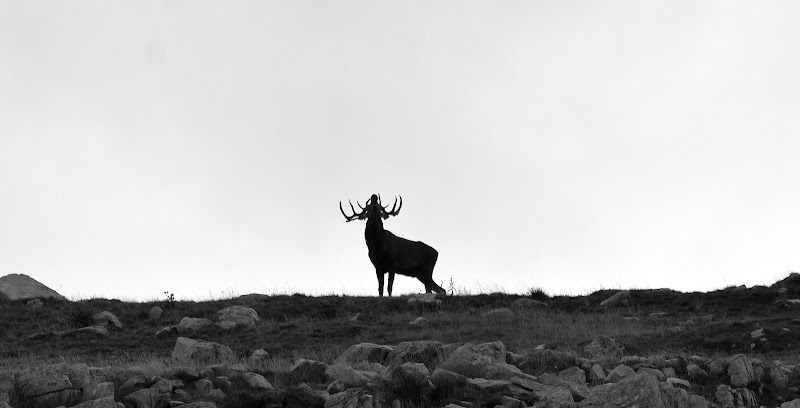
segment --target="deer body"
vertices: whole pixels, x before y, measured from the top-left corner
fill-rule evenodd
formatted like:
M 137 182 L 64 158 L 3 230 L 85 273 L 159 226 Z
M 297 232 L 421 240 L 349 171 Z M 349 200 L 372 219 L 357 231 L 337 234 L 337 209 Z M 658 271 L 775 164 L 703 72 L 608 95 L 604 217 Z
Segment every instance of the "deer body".
M 379 295 L 383 296 L 385 274 L 389 273 L 388 284 L 388 294 L 391 295 L 395 273 L 416 278 L 425 285 L 426 293 L 433 292 L 444 294 L 445 290 L 433 281 L 432 276 L 433 270 L 438 258 L 438 253 L 435 249 L 420 241 L 413 241 L 397 236 L 383 228 L 382 219 L 399 213 L 400 207 L 387 212 L 385 208 L 381 206 L 377 195 L 373 194 L 366 206 L 361 213 L 348 216 L 342 212 L 348 221 L 366 218 L 365 238 L 369 253 L 369 258 L 375 268 L 379 286 Z M 399 205 L 402 207 L 402 198 Z

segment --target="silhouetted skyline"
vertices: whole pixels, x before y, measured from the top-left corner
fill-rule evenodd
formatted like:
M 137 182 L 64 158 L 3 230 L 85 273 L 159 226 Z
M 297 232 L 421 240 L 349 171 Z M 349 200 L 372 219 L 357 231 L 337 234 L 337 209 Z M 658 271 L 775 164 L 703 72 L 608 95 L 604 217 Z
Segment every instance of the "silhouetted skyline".
M 682 290 L 713 290 L 733 284 L 768 284 L 800 268 L 800 189 L 796 188 L 800 151 L 798 108 L 800 29 L 794 20 L 800 6 L 793 2 L 707 2 L 646 4 L 639 2 L 234 2 L 100 3 L 10 2 L 0 7 L 0 272 L 26 274 L 66 296 L 160 299 L 167 290 L 180 299 L 251 293 L 376 294 L 377 284 L 364 242 L 364 227 L 343 221 L 337 202 L 403 195 L 403 214 L 385 221 L 385 228 L 400 236 L 425 242 L 440 252 L 433 279 L 447 290 L 451 279 L 458 290 L 518 292 L 537 286 L 550 293 L 579 294 L 602 288 L 670 288 Z M 416 278 L 396 277 L 394 295 L 424 290 Z

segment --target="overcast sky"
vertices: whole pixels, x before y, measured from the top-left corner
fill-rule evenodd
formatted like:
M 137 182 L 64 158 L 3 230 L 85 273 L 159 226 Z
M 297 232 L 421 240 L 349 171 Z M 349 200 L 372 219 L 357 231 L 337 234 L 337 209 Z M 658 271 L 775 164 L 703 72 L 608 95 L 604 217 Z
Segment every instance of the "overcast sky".
M 686 291 L 718 289 L 732 284 L 769 284 L 800 268 L 800 31 L 798 2 L 460 1 L 351 1 L 215 2 L 193 1 L 0 2 L 0 274 L 25 273 L 71 298 L 98 297 L 155 300 L 168 290 L 179 299 L 198 299 L 250 293 L 377 294 L 377 279 L 367 256 L 363 222 L 345 223 L 337 204 L 381 193 L 385 204 L 398 194 L 405 200 L 400 215 L 384 222 L 397 235 L 431 244 L 440 254 L 433 278 L 443 286 L 474 292 L 523 292 L 537 286 L 552 294 L 581 294 L 603 288 L 671 288 Z M 394 294 L 424 291 L 415 278 L 397 277 Z

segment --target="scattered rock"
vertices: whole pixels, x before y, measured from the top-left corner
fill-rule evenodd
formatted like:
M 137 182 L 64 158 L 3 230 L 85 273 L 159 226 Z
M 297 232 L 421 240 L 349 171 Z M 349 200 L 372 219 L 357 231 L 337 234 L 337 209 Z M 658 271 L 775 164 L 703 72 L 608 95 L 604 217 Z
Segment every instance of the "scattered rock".
M 665 408 L 669 406 L 663 401 L 658 381 L 651 376 L 639 374 L 634 374 L 623 378 L 619 383 L 606 384 L 591 388 L 588 397 L 579 405 L 583 408 L 604 407 L 636 407 Z
M 600 303 L 600 307 L 604 307 L 627 306 L 629 303 L 631 298 L 630 291 L 626 290 L 622 290 L 613 295 Z
M 208 319 L 202 318 L 198 318 L 184 317 L 177 326 L 175 326 L 179 334 L 183 335 L 196 333 L 213 323 Z
M 607 336 L 600 336 L 595 339 L 583 349 L 584 353 L 588 358 L 596 360 L 605 359 L 620 359 L 624 352 L 624 347 L 615 341 L 614 339 Z
M 615 383 L 619 382 L 623 379 L 630 376 L 636 375 L 635 371 L 630 367 L 626 365 L 620 364 L 611 371 L 610 371 L 606 377 L 606 382 L 611 383 Z
M 245 373 L 242 378 L 249 388 L 256 390 L 264 390 L 273 389 L 273 387 L 266 378 L 261 375 L 253 373 Z
M 234 356 L 233 352 L 229 347 L 215 343 L 206 341 L 192 339 L 184 337 L 178 337 L 172 353 L 172 359 L 182 362 L 199 361 L 207 362 L 233 359 Z
M 745 387 L 751 383 L 754 378 L 753 365 L 749 358 L 748 358 L 741 353 L 730 358 L 727 370 L 727 373 L 730 377 L 731 385 L 734 387 Z
M 352 389 L 331 395 L 326 401 L 324 407 L 327 408 L 373 408 L 373 397 L 361 390 Z
M 507 308 L 498 308 L 484 313 L 481 315 L 485 318 L 498 319 L 507 319 L 509 320 L 514 318 L 515 316 L 514 312 Z
M 438 366 L 442 363 L 443 359 L 442 343 L 437 341 L 426 341 L 422 341 L 402 342 L 389 352 L 385 360 L 385 365 L 399 365 L 408 362 L 422 363 L 431 370 Z
M 15 301 L 16 300 L 25 300 L 39 298 L 50 298 L 64 300 L 63 296 L 32 278 L 23 274 L 10 274 L 0 278 L 0 299 Z
M 507 379 L 515 375 L 522 374 L 520 369 L 505 362 L 505 347 L 503 343 L 499 342 L 487 343 L 477 345 L 469 343 L 462 346 L 453 351 L 445 362 L 442 363 L 441 368 L 472 378 L 497 379 Z
M 94 324 L 97 326 L 102 326 L 115 329 L 120 330 L 122 329 L 122 325 L 118 319 L 113 313 L 107 311 L 103 311 L 96 314 L 93 317 Z
M 443 301 L 436 298 L 436 293 L 427 293 L 425 294 L 416 294 L 410 296 L 407 302 L 410 305 L 424 306 L 431 307 L 440 307 Z
M 305 359 L 300 359 L 289 369 L 289 378 L 294 382 L 301 382 L 322 383 L 326 381 L 327 377 L 326 375 L 327 365 L 321 362 Z
M 428 320 L 423 317 L 418 317 L 409 323 L 413 326 L 424 325 L 428 323 Z
M 156 321 L 160 320 L 163 315 L 164 312 L 162 308 L 157 306 L 153 306 L 150 310 L 149 309 L 148 316 L 151 321 Z
M 363 343 L 351 346 L 337 358 L 336 363 L 351 365 L 352 366 L 359 363 L 377 363 L 382 364 L 389 353 L 394 347 L 369 343 Z
M 218 326 L 227 329 L 232 329 L 236 327 L 253 327 L 260 319 L 256 311 L 251 308 L 243 306 L 230 306 L 219 311 L 216 316 Z
M 256 362 L 265 361 L 269 358 L 269 353 L 263 349 L 259 349 L 254 351 L 253 351 L 250 356 L 250 361 Z
M 351 367 L 346 365 L 332 365 L 327 367 L 326 374 L 328 378 L 340 382 L 345 388 L 357 388 L 365 385 L 369 382 L 368 378 Z

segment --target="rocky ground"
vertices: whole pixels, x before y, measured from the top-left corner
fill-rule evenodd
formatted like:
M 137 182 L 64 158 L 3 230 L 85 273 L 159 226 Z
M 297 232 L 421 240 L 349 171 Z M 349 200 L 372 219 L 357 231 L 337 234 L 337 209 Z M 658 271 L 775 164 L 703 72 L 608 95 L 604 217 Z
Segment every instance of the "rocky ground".
M 800 372 L 798 368 L 800 292 L 800 275 L 794 274 L 770 287 L 732 287 L 709 293 L 681 293 L 668 290 L 601 291 L 587 296 L 551 298 L 536 290 L 525 296 L 499 294 L 440 298 L 429 296 L 396 297 L 392 299 L 253 295 L 217 302 L 174 302 L 128 303 L 98 299 L 82 302 L 49 299 L 1 301 L 3 346 L 0 356 L 0 407 L 281 407 L 485 407 L 800 407 Z

